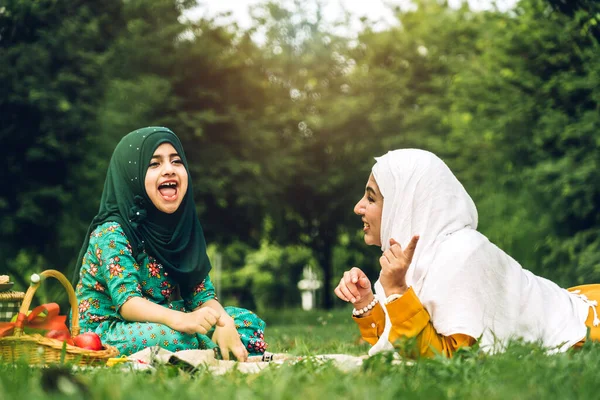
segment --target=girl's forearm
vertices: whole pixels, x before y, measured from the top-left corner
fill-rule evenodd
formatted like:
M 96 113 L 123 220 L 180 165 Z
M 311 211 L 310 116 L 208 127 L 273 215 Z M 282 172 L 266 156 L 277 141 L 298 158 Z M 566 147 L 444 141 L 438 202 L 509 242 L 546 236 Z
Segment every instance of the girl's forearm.
M 141 297 L 133 297 L 126 301 L 122 306 L 120 310 L 120 314 L 125 320 L 135 322 L 150 322 L 163 324 L 171 327 L 171 321 L 179 315 L 180 311 L 173 310 L 150 301 Z

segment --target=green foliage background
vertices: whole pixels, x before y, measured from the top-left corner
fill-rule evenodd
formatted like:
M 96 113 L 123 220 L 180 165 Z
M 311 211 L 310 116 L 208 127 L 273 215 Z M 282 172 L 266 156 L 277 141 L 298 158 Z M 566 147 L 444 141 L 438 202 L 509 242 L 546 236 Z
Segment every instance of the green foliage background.
M 52 268 L 71 273 L 87 225 L 96 212 L 109 156 L 121 136 L 136 128 L 152 125 L 167 125 L 182 138 L 190 162 L 197 206 L 213 259 L 221 258 L 220 290 L 223 302 L 261 309 L 297 306 L 300 298 L 296 284 L 306 264 L 316 267 L 326 286 L 319 294 L 320 306 L 333 307 L 332 289 L 343 270 L 357 264 L 377 278 L 377 249 L 366 247 L 360 237 L 360 220 L 351 212 L 355 201 L 359 199 L 375 156 L 398 147 L 420 147 L 436 152 L 450 165 L 479 206 L 480 230 L 528 269 L 566 286 L 600 280 L 600 189 L 599 80 L 598 5 L 587 1 L 520 0 L 512 11 L 472 11 L 468 7 L 452 8 L 434 0 L 420 0 L 412 10 L 396 10 L 399 25 L 378 32 L 367 22 L 356 38 L 341 36 L 322 18 L 318 2 L 266 3 L 255 7 L 253 28 L 221 27 L 212 20 L 186 21 L 181 14 L 196 2 L 171 0 L 86 2 L 70 0 L 6 0 L 0 8 L 0 133 L 4 183 L 0 191 L 0 273 L 9 273 L 23 290 L 31 272 Z M 41 297 L 65 302 L 60 288 L 50 289 Z M 253 41 L 259 32 L 265 40 Z

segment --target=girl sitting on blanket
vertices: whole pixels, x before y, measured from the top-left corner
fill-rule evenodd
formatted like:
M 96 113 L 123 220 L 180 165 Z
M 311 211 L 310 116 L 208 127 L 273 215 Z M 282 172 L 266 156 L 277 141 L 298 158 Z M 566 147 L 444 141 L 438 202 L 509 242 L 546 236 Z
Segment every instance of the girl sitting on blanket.
M 248 354 L 263 354 L 266 347 L 263 337 L 265 323 L 250 311 L 231 307 L 223 308 L 216 298 L 214 289 L 208 274 L 212 266 L 207 255 L 204 235 L 196 213 L 188 164 L 181 144 L 177 136 L 167 128 L 151 127 L 132 131 L 122 139 L 115 149 L 110 162 L 98 213 L 91 223 L 78 259 L 76 294 L 78 299 L 81 330 L 96 332 L 104 343 L 114 346 L 125 356 L 151 346 L 159 346 L 172 351 L 195 349 L 219 348 L 223 358 L 228 359 L 230 351 L 239 361 L 247 360 Z M 174 299 L 176 293 L 180 293 L 180 298 Z
M 373 293 L 368 277 L 357 267 L 346 271 L 334 291 L 339 298 L 354 304 L 353 317 L 364 339 L 372 345 L 370 353 L 393 349 L 399 338 L 414 338 L 420 356 L 431 356 L 440 353 L 449 357 L 460 347 L 473 345 L 477 340 L 483 350 L 490 352 L 502 351 L 511 338 L 540 343 L 551 351 L 564 351 L 585 342 L 588 327 L 591 340 L 600 340 L 600 322 L 595 309 L 600 295 L 600 285 L 586 285 L 565 290 L 548 280 L 532 274 L 476 230 L 478 219 L 476 207 L 467 192 L 443 161 L 430 152 L 413 149 L 390 151 L 377 159 L 367 183 L 364 197 L 355 205 L 354 212 L 362 218 L 365 243 L 380 246 L 383 253 L 379 260 L 381 271 Z

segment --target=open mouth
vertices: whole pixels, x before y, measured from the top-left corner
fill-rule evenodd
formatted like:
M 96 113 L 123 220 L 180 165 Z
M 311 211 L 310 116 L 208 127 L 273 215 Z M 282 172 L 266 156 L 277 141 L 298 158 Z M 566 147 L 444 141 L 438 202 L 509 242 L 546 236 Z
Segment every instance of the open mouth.
M 158 190 L 161 195 L 164 199 L 168 201 L 172 201 L 176 199 L 177 198 L 178 190 L 178 186 L 177 182 L 173 181 L 169 181 L 163 183 L 158 186 Z

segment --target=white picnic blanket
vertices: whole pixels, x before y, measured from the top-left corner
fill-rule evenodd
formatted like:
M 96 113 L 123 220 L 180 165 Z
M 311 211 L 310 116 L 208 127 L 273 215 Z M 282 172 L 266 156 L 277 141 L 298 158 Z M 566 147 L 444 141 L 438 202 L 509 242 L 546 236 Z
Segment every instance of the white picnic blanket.
M 120 364 L 122 368 L 132 368 L 138 370 L 152 369 L 160 365 L 178 365 L 184 369 L 193 370 L 203 368 L 215 375 L 221 375 L 234 370 L 249 374 L 257 373 L 272 365 L 294 364 L 300 362 L 331 363 L 342 371 L 347 372 L 359 369 L 368 355 L 358 356 L 343 354 L 328 354 L 308 356 L 296 356 L 283 353 L 271 353 L 267 352 L 262 356 L 250 356 L 247 362 L 228 361 L 217 359 L 213 350 L 188 350 L 173 352 L 154 346 L 133 354 L 127 358 L 129 362 Z M 392 364 L 404 362 L 396 352 Z

